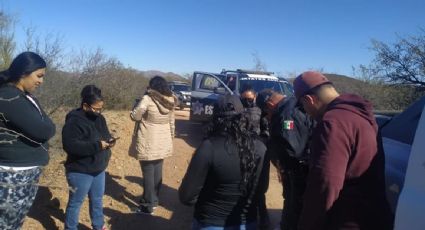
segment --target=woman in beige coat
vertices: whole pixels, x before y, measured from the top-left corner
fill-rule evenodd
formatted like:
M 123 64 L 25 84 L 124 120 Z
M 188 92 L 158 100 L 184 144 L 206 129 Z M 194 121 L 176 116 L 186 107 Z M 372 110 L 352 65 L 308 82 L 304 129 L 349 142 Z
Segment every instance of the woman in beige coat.
M 162 184 L 162 171 L 163 159 L 172 155 L 173 149 L 173 142 L 175 127 L 174 112 L 175 100 L 170 89 L 165 79 L 159 76 L 155 76 L 150 80 L 148 89 L 143 97 L 135 106 L 131 112 L 130 117 L 136 122 L 136 126 L 131 150 L 130 154 L 134 156 L 140 161 L 143 177 L 143 188 L 144 186 L 143 196 L 140 202 L 141 204 L 137 212 L 148 214 L 152 214 L 159 201 L 158 197 L 160 188 Z

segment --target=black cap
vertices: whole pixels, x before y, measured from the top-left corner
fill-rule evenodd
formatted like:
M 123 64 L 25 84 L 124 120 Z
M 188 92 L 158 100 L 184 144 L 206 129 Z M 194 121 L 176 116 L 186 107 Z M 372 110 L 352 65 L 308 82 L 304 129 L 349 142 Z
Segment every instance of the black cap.
M 264 110 L 265 109 L 267 100 L 275 93 L 272 89 L 265 89 L 261 91 L 260 91 L 257 96 L 256 99 L 256 103 L 258 107 L 262 110 Z
M 244 109 L 239 96 L 227 94 L 227 95 L 220 96 L 217 102 L 214 107 L 214 115 L 219 116 L 232 116 L 237 115 L 243 113 Z

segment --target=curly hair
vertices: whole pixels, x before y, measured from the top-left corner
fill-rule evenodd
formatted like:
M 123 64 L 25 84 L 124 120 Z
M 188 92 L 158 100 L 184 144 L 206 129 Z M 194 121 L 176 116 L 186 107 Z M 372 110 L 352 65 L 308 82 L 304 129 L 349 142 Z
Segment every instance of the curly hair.
M 167 82 L 163 77 L 159 76 L 154 76 L 149 82 L 149 88 L 154 90 L 157 91 L 163 95 L 168 96 L 172 96 L 172 91 L 171 91 Z
M 241 115 L 229 116 L 213 116 L 213 119 L 208 128 L 207 133 L 207 137 L 223 134 L 226 136 L 226 141 L 225 146 L 227 147 L 231 142 L 235 143 L 237 147 L 240 160 L 240 167 L 242 178 L 240 182 L 240 190 L 243 195 L 248 195 L 248 192 L 253 188 L 255 180 L 256 174 L 256 170 L 258 166 L 258 158 L 255 149 L 254 140 L 256 136 L 253 132 L 249 131 L 250 121 L 247 117 L 240 114 Z

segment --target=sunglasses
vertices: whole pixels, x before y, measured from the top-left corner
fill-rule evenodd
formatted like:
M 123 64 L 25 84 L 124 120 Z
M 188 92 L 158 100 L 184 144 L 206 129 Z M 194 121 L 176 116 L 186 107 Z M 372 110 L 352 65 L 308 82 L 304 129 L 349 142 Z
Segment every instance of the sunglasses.
M 101 113 L 104 111 L 104 108 L 97 108 L 90 105 L 88 105 L 94 112 Z

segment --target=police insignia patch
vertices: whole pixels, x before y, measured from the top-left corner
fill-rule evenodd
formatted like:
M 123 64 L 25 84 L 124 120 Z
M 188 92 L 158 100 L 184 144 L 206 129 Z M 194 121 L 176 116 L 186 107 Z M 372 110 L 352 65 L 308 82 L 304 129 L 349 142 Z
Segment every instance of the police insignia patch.
M 285 130 L 292 130 L 294 127 L 294 121 L 292 120 L 284 120 L 282 128 Z

